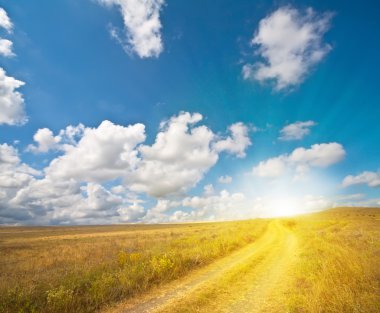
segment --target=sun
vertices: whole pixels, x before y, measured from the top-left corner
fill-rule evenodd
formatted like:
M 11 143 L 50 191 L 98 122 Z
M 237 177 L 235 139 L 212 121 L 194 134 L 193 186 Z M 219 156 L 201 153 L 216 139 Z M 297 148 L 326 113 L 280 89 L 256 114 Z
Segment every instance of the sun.
M 268 212 L 269 215 L 273 217 L 279 216 L 290 216 L 295 215 L 300 213 L 302 207 L 299 200 L 295 197 L 286 197 L 281 196 L 283 197 L 274 197 L 270 199 L 267 199 L 266 204 Z

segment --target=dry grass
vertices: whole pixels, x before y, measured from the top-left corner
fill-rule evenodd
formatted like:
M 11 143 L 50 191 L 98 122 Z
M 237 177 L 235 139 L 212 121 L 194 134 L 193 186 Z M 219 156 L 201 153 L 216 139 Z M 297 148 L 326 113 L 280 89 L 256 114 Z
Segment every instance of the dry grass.
M 311 312 L 316 313 L 329 312 L 333 313 L 356 312 L 380 312 L 380 209 L 360 209 L 340 208 L 308 216 L 300 217 L 291 220 L 295 223 L 294 230 L 301 242 L 299 258 L 293 269 L 291 282 L 282 300 L 286 305 L 286 312 Z
M 263 260 L 260 255 L 254 256 L 244 264 L 237 266 L 218 281 L 210 282 L 197 291 L 190 294 L 159 311 L 160 312 L 201 312 L 205 313 L 218 312 L 265 312 L 276 313 L 280 312 L 297 313 L 380 313 L 380 209 L 340 208 L 320 213 L 279 220 L 297 239 L 297 245 L 292 254 L 290 264 L 284 273 L 273 276 L 273 271 L 284 263 L 283 257 L 289 259 L 289 255 L 276 255 L 276 245 L 280 244 L 277 239 L 267 251 Z M 266 295 L 262 297 L 262 289 L 267 288 L 273 278 L 277 282 Z M 271 261 L 271 252 L 275 253 L 276 261 Z M 267 281 L 260 285 L 263 275 Z
M 93 312 L 106 305 L 144 292 L 155 286 L 182 276 L 193 269 L 201 267 L 260 237 L 268 221 L 259 221 L 149 226 L 144 225 L 81 227 L 70 227 L 0 228 L 0 312 Z
M 0 312 L 93 312 L 132 297 L 136 299 L 153 288 L 182 277 L 195 269 L 203 267 L 241 247 L 262 237 L 268 225 L 268 220 L 238 222 L 145 226 L 145 225 L 78 227 L 0 228 Z M 341 208 L 315 214 L 283 219 L 279 222 L 298 240 L 294 257 L 274 288 L 276 293 L 266 295 L 263 312 L 317 313 L 380 312 L 380 209 L 357 209 Z M 209 284 L 210 288 L 206 288 L 196 295 L 189 295 L 188 304 L 176 308 L 186 307 L 186 312 L 215 312 L 215 302 L 220 308 L 219 312 L 224 312 L 223 302 L 228 312 L 228 298 L 235 299 L 237 294 L 249 289 L 249 283 L 257 279 L 256 274 L 269 278 L 276 264 L 276 252 L 283 244 L 277 241 L 271 249 L 269 244 L 265 253 L 238 266 L 225 277 Z

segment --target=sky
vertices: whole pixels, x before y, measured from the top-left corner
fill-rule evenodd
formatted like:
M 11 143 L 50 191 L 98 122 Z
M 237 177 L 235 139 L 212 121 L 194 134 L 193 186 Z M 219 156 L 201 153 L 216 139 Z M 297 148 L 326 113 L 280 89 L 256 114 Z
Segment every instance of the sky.
M 380 5 L 375 1 L 348 2 L 343 0 L 317 1 L 218 1 L 124 0 L 0 1 L 0 225 L 50 225 L 211 221 L 288 215 L 316 211 L 339 206 L 380 206 L 380 82 L 378 78 L 380 42 Z

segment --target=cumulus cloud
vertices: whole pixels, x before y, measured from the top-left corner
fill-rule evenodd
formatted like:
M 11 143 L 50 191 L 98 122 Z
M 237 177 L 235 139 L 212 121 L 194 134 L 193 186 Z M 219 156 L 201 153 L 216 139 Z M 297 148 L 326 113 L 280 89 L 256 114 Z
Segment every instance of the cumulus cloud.
M 172 200 L 166 199 L 158 199 L 155 206 L 150 209 L 150 212 L 161 213 L 167 212 L 169 210 L 177 206 L 180 206 L 180 202 Z
M 33 152 L 46 152 L 56 147 L 60 140 L 59 136 L 54 136 L 52 131 L 50 129 L 46 128 L 41 128 L 43 129 L 39 129 L 33 137 L 34 141 L 38 144 L 36 146 L 32 145 L 29 145 L 27 149 Z
M 297 148 L 290 154 L 284 154 L 261 162 L 252 169 L 253 175 L 261 177 L 269 177 L 273 178 L 278 177 L 289 171 L 295 172 L 296 174 L 295 178 L 301 178 L 313 167 L 317 167 L 324 168 L 339 162 L 344 158 L 346 153 L 342 145 L 338 143 L 323 143 L 321 144 L 313 144 L 310 149 L 301 148 Z
M 253 169 L 253 175 L 261 177 L 278 177 L 282 175 L 286 170 L 287 157 L 285 156 L 278 156 L 278 157 L 267 159 L 269 160 L 262 161 L 256 166 Z
M 0 67 L 0 124 L 16 125 L 20 125 L 26 123 L 27 119 L 24 110 L 24 101 L 23 96 L 17 89 L 24 85 L 24 82 L 18 80 L 10 76 L 7 76 L 5 70 Z
M 250 198 L 241 193 L 231 193 L 223 189 L 220 193 L 210 196 L 201 196 L 188 197 L 183 200 L 169 216 L 161 215 L 161 221 L 183 221 L 216 220 L 243 219 L 262 217 L 264 218 L 269 217 L 300 214 L 320 211 L 330 208 L 341 206 L 380 206 L 380 200 L 375 198 L 366 200 L 358 195 L 330 196 L 308 194 L 290 195 L 283 195 L 277 198 L 274 194 Z M 185 210 L 189 208 L 193 210 Z
M 221 220 L 236 219 L 247 212 L 242 210 L 247 208 L 247 200 L 243 193 L 231 193 L 226 190 L 223 190 L 218 193 L 207 194 L 206 192 L 203 196 L 198 196 L 186 197 L 179 201 L 177 200 L 158 200 L 157 205 L 146 213 L 148 214 L 144 218 L 144 220 L 152 222 L 168 222 L 210 220 Z M 167 211 L 172 210 L 172 212 Z
M 211 144 L 215 136 L 211 130 L 205 126 L 193 126 L 203 119 L 199 113 L 192 114 L 185 112 L 171 118 L 171 119 L 161 125 L 161 131 L 157 134 L 155 142 L 151 146 L 147 145 L 142 145 L 139 149 L 142 159 L 138 167 L 129 179 L 131 184 L 131 190 L 138 192 L 144 192 L 152 196 L 159 197 L 172 193 L 183 192 L 194 185 L 201 180 L 206 171 L 216 163 L 218 159 L 218 153 L 211 148 Z
M 191 208 L 204 210 L 208 212 L 208 213 L 213 212 L 213 214 L 221 215 L 226 216 L 223 214 L 227 210 L 232 210 L 231 214 L 239 207 L 239 203 L 243 202 L 247 198 L 241 193 L 230 193 L 226 190 L 222 190 L 219 194 L 213 195 L 206 195 L 202 197 L 197 196 L 191 197 L 187 197 L 183 199 L 182 204 L 185 207 L 189 207 Z
M 126 222 L 136 222 L 146 214 L 146 211 L 143 205 L 138 201 L 135 201 L 128 205 L 129 206 L 124 206 L 120 207 L 117 211 L 121 217 L 121 221 Z
M 300 140 L 302 139 L 309 134 L 310 134 L 310 128 L 316 125 L 317 124 L 313 121 L 305 121 L 303 122 L 299 121 L 285 126 L 280 130 L 280 133 L 279 140 L 286 141 L 296 140 Z
M 67 145 L 65 154 L 54 159 L 46 170 L 47 175 L 60 179 L 66 179 L 73 178 L 81 181 L 94 182 L 102 182 L 115 179 L 124 176 L 127 171 L 135 168 L 139 160 L 135 147 L 145 140 L 145 129 L 144 125 L 140 124 L 131 125 L 126 127 L 114 124 L 106 120 L 101 123 L 97 128 L 85 128 L 82 136 L 76 145 Z
M 84 185 L 72 179 L 66 180 L 57 180 L 47 176 L 43 178 L 31 181 L 28 185 L 20 189 L 17 193 L 7 204 L 14 210 L 20 212 L 27 212 L 24 222 L 35 224 L 62 224 L 71 223 L 80 224 L 95 223 L 101 221 L 110 223 L 118 221 L 117 217 L 119 216 L 117 210 L 124 204 L 124 200 L 121 196 L 113 194 L 102 186 L 95 183 L 89 183 Z
M 48 128 L 38 130 L 34 136 L 35 145 L 29 145 L 28 150 L 34 152 L 46 152 L 52 149 L 64 151 L 64 154 L 53 160 L 45 170 L 48 175 L 61 179 L 73 179 L 90 182 L 103 182 L 121 178 L 129 189 L 135 192 L 146 193 L 151 196 L 160 197 L 170 194 L 184 192 L 198 183 L 204 175 L 217 161 L 221 152 L 226 151 L 241 157 L 245 154 L 245 149 L 250 142 L 247 136 L 247 128 L 241 123 L 234 124 L 229 128 L 232 134 L 226 138 L 217 137 L 208 127 L 195 125 L 203 119 L 199 113 L 182 112 L 162 123 L 153 145 L 142 144 L 145 139 L 145 127 L 141 123 L 125 127 L 106 121 L 102 122 L 98 128 L 85 128 L 82 124 L 76 127 L 70 126 L 63 130 L 56 136 Z
M 186 112 L 182 112 L 177 116 L 173 117 L 167 121 L 161 124 L 161 131 L 157 134 L 155 142 L 151 146 L 143 145 L 138 148 L 142 159 L 137 168 L 126 180 L 130 183 L 131 190 L 138 192 L 143 192 L 155 197 L 161 197 L 170 194 L 185 192 L 190 188 L 196 185 L 210 168 L 215 165 L 219 158 L 219 154 L 223 151 L 234 154 L 238 157 L 243 157 L 245 154 L 245 150 L 250 143 L 247 133 L 247 127 L 240 122 L 229 127 L 232 135 L 225 138 L 219 138 L 207 127 L 203 125 L 195 126 L 202 120 L 202 116 L 198 113 L 192 114 Z
M 289 161 L 295 164 L 304 164 L 315 167 L 327 167 L 340 161 L 345 157 L 345 151 L 342 145 L 338 143 L 323 143 L 321 144 L 316 144 L 312 145 L 310 149 L 300 148 L 295 149 L 289 157 Z
M 380 187 L 380 171 L 376 172 L 365 171 L 355 176 L 353 175 L 349 175 L 344 178 L 342 183 L 343 187 L 347 187 L 353 185 L 364 184 L 370 187 L 376 188 Z
M 11 31 L 12 33 L 13 25 L 7 13 L 4 9 L 0 7 L 0 27 L 3 28 L 9 32 L 10 33 Z
M 6 57 L 12 57 L 15 55 L 12 50 L 13 44 L 11 40 L 0 38 L 0 55 Z M 8 33 L 12 33 L 13 25 L 7 13 L 4 9 L 0 7 L 0 28 L 4 28 Z
M 34 180 L 36 176 L 40 175 L 39 171 L 36 170 L 21 162 L 18 152 L 15 148 L 7 144 L 0 144 L 0 223 L 14 219 L 22 220 L 29 216 L 27 212 L 23 210 L 14 210 L 9 201 L 16 195 L 19 190 L 29 185 Z
M 4 39 L 0 38 L 0 55 L 1 55 L 5 57 L 11 57 L 15 55 L 12 50 L 13 45 L 12 41 L 8 40 L 9 39 Z
M 117 30 L 112 26 L 110 33 L 123 47 L 127 52 L 132 51 L 142 58 L 154 57 L 158 57 L 163 50 L 163 45 L 161 35 L 161 30 L 160 11 L 165 1 L 163 0 L 98 0 L 98 2 L 108 6 L 117 5 L 119 8 L 123 18 L 126 36 L 126 40 L 119 35 Z
M 15 148 L 7 144 L 0 144 L 0 187 L 7 188 L 16 188 L 22 186 L 30 180 L 34 175 L 38 175 L 40 173 L 22 162 L 19 157 L 18 152 Z
M 220 176 L 218 180 L 220 183 L 224 184 L 228 184 L 232 183 L 232 177 L 227 175 L 225 176 Z
M 216 151 L 220 152 L 223 151 L 233 154 L 240 158 L 246 157 L 245 151 L 247 147 L 251 145 L 251 142 L 248 135 L 248 127 L 239 121 L 238 123 L 232 124 L 229 128 L 231 135 L 226 138 L 222 140 L 217 141 L 214 147 Z
M 204 194 L 206 195 L 210 195 L 214 194 L 214 190 L 215 191 L 213 186 L 212 184 L 208 184 L 204 186 Z
M 72 146 L 77 144 L 78 139 L 80 139 L 83 135 L 85 128 L 83 124 L 80 124 L 76 126 L 69 125 L 64 129 L 60 130 L 59 134 L 55 136 L 51 130 L 47 128 L 38 129 L 33 138 L 33 139 L 36 144 L 29 144 L 26 150 L 35 153 L 45 153 L 51 150 L 60 150 L 64 151 L 69 150 L 73 147 Z
M 285 6 L 278 9 L 260 21 L 259 26 L 251 42 L 252 46 L 256 48 L 255 53 L 264 60 L 253 64 L 244 64 L 242 72 L 244 78 L 256 80 L 260 82 L 273 81 L 276 90 L 280 90 L 300 84 L 305 78 L 307 74 L 313 66 L 320 62 L 331 49 L 330 45 L 323 42 L 323 37 L 330 27 L 330 22 L 332 17 L 331 13 L 318 14 L 312 8 L 308 8 L 305 12 L 289 6 Z
M 16 222 L 40 224 L 90 223 L 150 221 L 167 220 L 166 211 L 182 204 L 176 200 L 165 201 L 167 197 L 183 197 L 188 190 L 196 185 L 210 168 L 216 164 L 222 150 L 239 156 L 244 152 L 241 143 L 245 138 L 232 132 L 231 136 L 223 137 L 215 134 L 206 125 L 198 125 L 203 117 L 198 113 L 181 112 L 162 123 L 153 144 L 143 144 L 146 138 L 144 125 L 136 124 L 125 126 L 117 125 L 109 121 L 104 121 L 97 127 L 91 128 L 83 125 L 69 126 L 55 134 L 49 128 L 40 128 L 33 137 L 34 144 L 28 146 L 27 150 L 36 153 L 56 152 L 49 165 L 41 171 L 37 171 L 22 163 L 15 148 L 3 144 L 0 156 L 0 204 L 1 214 L 0 223 L 11 223 Z M 149 198 L 150 196 L 157 199 L 157 205 L 148 211 L 141 197 Z M 230 144 L 222 149 L 216 148 L 218 142 L 227 140 Z M 208 197 L 214 195 L 213 186 L 208 186 L 204 195 Z
M 62 154 L 54 159 L 44 171 L 40 172 L 23 163 L 20 158 L 17 149 L 7 144 L 0 145 L 0 223 L 45 224 L 82 224 L 132 222 L 175 222 L 209 220 L 222 220 L 279 215 L 283 214 L 284 200 L 288 209 L 295 206 L 294 213 L 301 213 L 349 203 L 368 205 L 380 204 L 378 198 L 365 203 L 361 195 L 346 196 L 334 199 L 321 196 L 304 196 L 276 195 L 275 191 L 258 198 L 248 198 L 243 192 L 217 191 L 211 184 L 205 186 L 203 194 L 190 196 L 184 193 L 190 185 L 183 185 L 181 179 L 176 187 L 169 190 L 184 191 L 173 195 L 169 192 L 160 193 L 155 200 L 147 197 L 148 191 L 157 187 L 151 182 L 146 182 L 146 194 L 136 194 L 131 186 L 135 183 L 134 173 L 139 171 L 140 165 L 145 170 L 147 160 L 160 169 L 169 165 L 178 164 L 174 172 L 170 166 L 168 171 L 162 171 L 162 176 L 152 178 L 164 182 L 181 178 L 180 168 L 193 164 L 202 173 L 209 164 L 210 156 L 219 156 L 212 143 L 222 139 L 205 126 L 196 126 L 203 119 L 198 113 L 192 114 L 183 112 L 162 123 L 153 145 L 145 145 L 141 142 L 145 139 L 144 128 L 139 124 L 124 127 L 107 121 L 102 123 L 96 128 L 87 128 L 83 126 L 72 126 L 60 131 L 56 137 L 48 131 L 47 139 L 61 136 L 60 147 L 56 152 Z M 314 145 L 310 149 L 298 148 L 288 155 L 282 155 L 278 158 L 287 169 L 297 172 L 297 166 L 314 167 L 325 167 L 335 163 L 344 157 L 345 152 L 341 145 L 335 143 Z M 52 168 L 61 161 L 64 167 L 74 166 L 71 176 L 58 174 Z M 179 142 L 183 142 L 182 149 L 189 144 L 195 149 L 184 152 L 190 156 L 183 161 Z M 105 164 L 96 159 L 99 153 L 110 162 Z M 199 164 L 192 159 L 198 159 L 198 154 L 206 158 Z M 134 159 L 134 166 L 122 159 L 123 154 L 127 160 Z M 103 179 L 116 179 L 117 180 L 103 185 Z M 207 134 L 211 137 L 206 139 L 207 145 L 200 140 Z M 222 177 L 224 181 L 230 181 L 229 175 Z M 265 169 L 263 165 L 261 176 L 265 176 Z M 101 172 L 99 177 L 91 172 Z M 82 169 L 87 163 L 91 164 L 86 168 Z

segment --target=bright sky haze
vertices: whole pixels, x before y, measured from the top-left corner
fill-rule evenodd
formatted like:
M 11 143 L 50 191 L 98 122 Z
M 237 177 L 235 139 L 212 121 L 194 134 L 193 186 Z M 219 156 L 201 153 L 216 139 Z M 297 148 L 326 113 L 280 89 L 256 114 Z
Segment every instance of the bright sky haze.
M 148 223 L 239 219 L 310 212 L 337 206 L 380 206 L 380 82 L 378 78 L 380 42 L 380 5 L 375 1 L 352 3 L 345 1 L 216 1 L 124 0 L 0 1 L 0 224 L 94 224 L 136 222 Z

